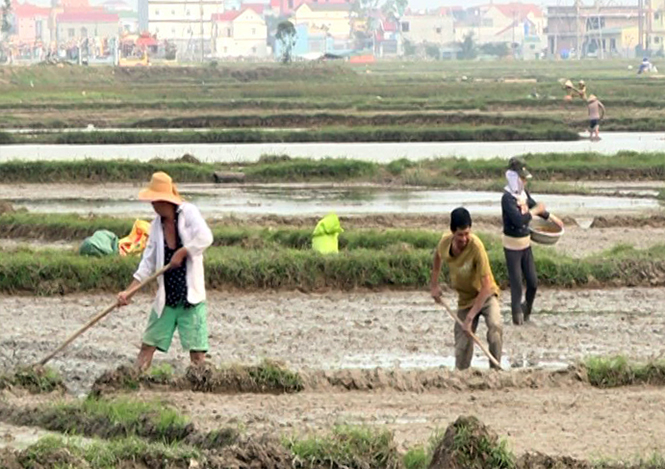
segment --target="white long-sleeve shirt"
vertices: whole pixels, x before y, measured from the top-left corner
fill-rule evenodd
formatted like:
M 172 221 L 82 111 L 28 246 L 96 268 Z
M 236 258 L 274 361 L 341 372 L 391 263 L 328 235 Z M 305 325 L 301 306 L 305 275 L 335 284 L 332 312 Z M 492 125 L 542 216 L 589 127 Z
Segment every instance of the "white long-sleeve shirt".
M 206 299 L 203 253 L 213 242 L 213 236 L 211 231 L 197 207 L 189 203 L 184 203 L 178 206 L 178 232 L 184 248 L 188 251 L 186 259 L 187 301 L 191 304 L 198 304 Z M 138 281 L 142 282 L 164 266 L 164 235 L 161 217 L 157 216 L 152 222 L 148 241 L 139 266 L 133 277 Z M 162 314 L 166 301 L 166 294 L 163 275 L 158 280 L 158 289 L 153 308 L 158 315 Z

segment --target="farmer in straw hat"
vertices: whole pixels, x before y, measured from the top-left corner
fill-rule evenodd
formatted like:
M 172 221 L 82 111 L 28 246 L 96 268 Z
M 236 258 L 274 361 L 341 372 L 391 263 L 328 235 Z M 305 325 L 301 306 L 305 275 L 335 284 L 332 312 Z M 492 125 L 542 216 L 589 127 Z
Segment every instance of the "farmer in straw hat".
M 605 114 L 605 109 L 603 104 L 599 101 L 595 95 L 590 95 L 587 101 L 589 120 L 589 124 L 590 140 L 595 141 L 600 140 L 599 133 L 599 127 L 600 121 L 604 118 Z
M 462 370 L 470 367 L 473 356 L 474 343 L 468 332 L 475 332 L 478 326 L 480 316 L 484 316 L 487 329 L 487 338 L 489 350 L 496 360 L 500 363 L 502 350 L 503 328 L 500 306 L 498 301 L 499 289 L 494 279 L 486 250 L 481 240 L 471 232 L 472 221 L 470 213 L 463 207 L 452 210 L 450 222 L 450 233 L 443 236 L 434 255 L 431 279 L 431 294 L 436 303 L 441 303 L 442 291 L 438 281 L 443 261 L 448 265 L 451 284 L 458 294 L 458 318 L 463 322 L 464 328 L 456 322 L 454 329 L 456 368 Z M 490 367 L 496 367 L 491 362 Z
M 170 176 L 163 172 L 153 173 L 148 187 L 139 192 L 139 200 L 150 201 L 157 215 L 151 225 L 148 243 L 131 285 L 124 291 L 118 294 L 118 301 L 121 306 L 129 304 L 127 291 L 169 263 L 173 267 L 158 279 L 158 290 L 143 338 L 143 342 L 135 365 L 141 370 L 149 369 L 156 349 L 167 353 L 177 327 L 183 349 L 189 351 L 192 365 L 203 364 L 208 347 L 208 340 L 205 283 L 204 279 L 203 252 L 212 244 L 213 236 L 197 207 L 183 200 Z

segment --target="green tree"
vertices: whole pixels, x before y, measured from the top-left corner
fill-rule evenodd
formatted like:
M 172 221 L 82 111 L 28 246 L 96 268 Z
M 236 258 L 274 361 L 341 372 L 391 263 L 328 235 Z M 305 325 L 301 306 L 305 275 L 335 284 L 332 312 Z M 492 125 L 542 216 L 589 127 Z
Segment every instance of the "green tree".
M 466 35 L 463 41 L 457 44 L 459 51 L 457 54 L 458 58 L 464 60 L 471 60 L 477 58 L 477 46 L 473 36 L 473 32 Z
M 382 9 L 383 14 L 394 19 L 401 18 L 399 17 L 403 16 L 405 11 L 408 6 L 408 0 L 386 0 L 381 9 Z
M 404 50 L 404 55 L 410 57 L 415 56 L 417 51 L 417 49 L 416 45 L 412 42 L 406 39 L 405 39 L 403 44 Z
M 426 44 L 425 47 L 425 52 L 426 56 L 435 60 L 439 60 L 441 57 L 441 51 L 439 46 L 435 44 Z
M 292 60 L 292 56 L 293 48 L 295 45 L 297 33 L 294 25 L 289 21 L 282 21 L 277 27 L 276 39 L 280 43 L 282 50 L 282 56 L 281 61 L 284 63 L 290 63 Z
M 510 49 L 507 43 L 488 43 L 481 45 L 480 49 L 484 54 L 498 57 L 502 58 L 508 56 L 510 53 Z

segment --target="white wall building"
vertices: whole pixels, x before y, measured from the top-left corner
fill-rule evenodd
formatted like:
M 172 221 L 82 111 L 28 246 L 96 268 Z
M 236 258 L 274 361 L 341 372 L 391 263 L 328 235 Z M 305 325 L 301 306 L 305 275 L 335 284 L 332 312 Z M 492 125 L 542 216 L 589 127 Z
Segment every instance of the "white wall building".
M 201 43 L 206 51 L 210 49 L 212 34 L 212 15 L 223 13 L 224 5 L 222 0 L 148 0 L 148 30 L 151 35 L 155 35 L 160 40 L 170 40 L 176 43 L 180 51 L 185 51 L 189 49 L 200 52 Z
M 228 57 L 244 57 L 265 58 L 270 54 L 267 45 L 267 27 L 264 19 L 257 12 L 250 8 L 239 11 L 234 10 L 212 16 L 213 23 L 214 55 L 221 58 Z

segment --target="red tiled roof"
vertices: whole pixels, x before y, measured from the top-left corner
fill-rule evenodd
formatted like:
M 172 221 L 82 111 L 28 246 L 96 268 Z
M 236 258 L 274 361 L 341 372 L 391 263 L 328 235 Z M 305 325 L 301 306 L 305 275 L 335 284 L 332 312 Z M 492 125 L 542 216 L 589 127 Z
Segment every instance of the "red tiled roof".
M 114 23 L 119 22 L 119 17 L 117 14 L 109 13 L 105 13 L 97 11 L 73 11 L 71 12 L 67 11 L 57 15 L 57 22 L 84 22 L 107 23 Z
M 512 2 L 514 3 L 502 4 L 494 4 L 493 6 L 497 8 L 501 13 L 507 17 L 512 17 L 516 14 L 519 18 L 523 18 L 531 14 L 535 16 L 543 16 L 542 10 L 538 6 L 534 4 L 526 4 L 518 3 Z
M 245 11 L 234 10 L 230 10 L 223 13 L 213 14 L 212 17 L 212 21 L 223 22 L 232 22 Z
M 260 3 L 245 3 L 241 6 L 243 7 L 243 11 L 246 9 L 251 9 L 257 13 L 262 15 L 266 7 L 266 4 Z
M 308 3 L 306 2 L 300 5 L 302 6 L 306 4 L 312 11 L 350 11 L 352 7 L 348 4 L 344 3 L 329 3 L 325 4 L 315 3 Z
M 50 9 L 36 6 L 28 3 L 17 3 L 13 8 L 14 14 L 18 17 L 26 17 L 45 16 L 49 16 L 50 12 Z

